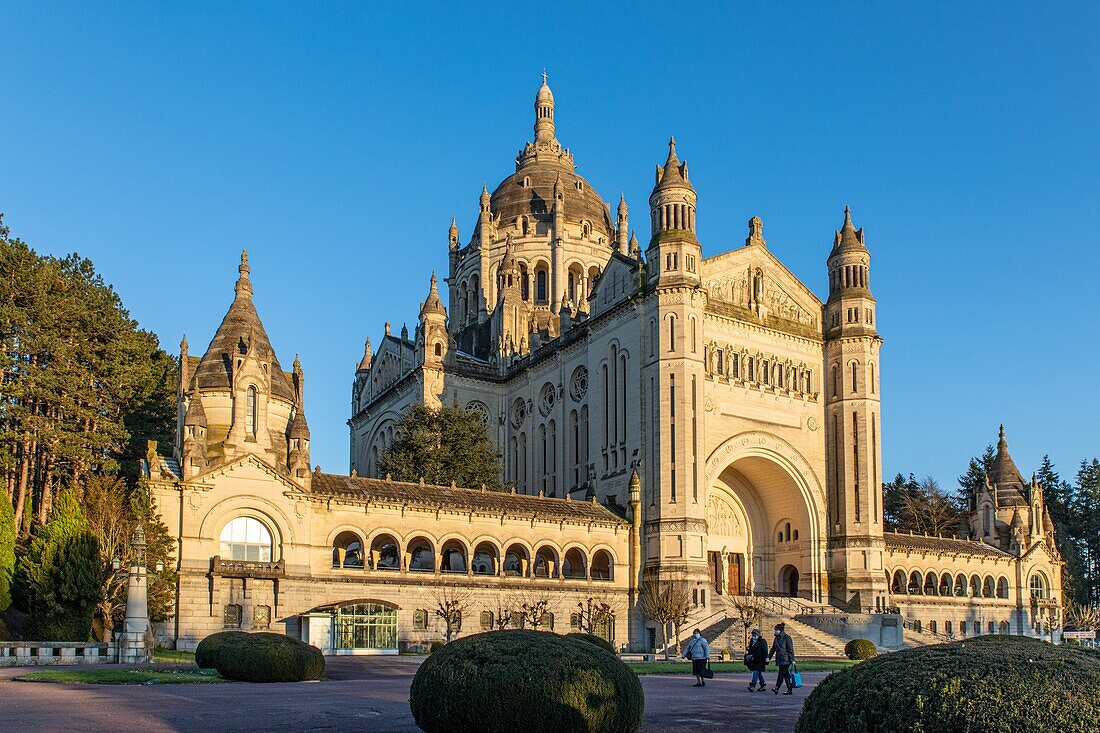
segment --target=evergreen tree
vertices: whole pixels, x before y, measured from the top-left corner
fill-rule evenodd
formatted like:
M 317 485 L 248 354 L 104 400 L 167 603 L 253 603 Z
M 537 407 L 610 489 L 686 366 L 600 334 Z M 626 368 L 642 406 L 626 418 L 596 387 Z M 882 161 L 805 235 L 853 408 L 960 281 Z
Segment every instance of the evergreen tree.
M 92 628 L 93 615 L 100 597 L 103 577 L 108 573 L 109 567 L 102 562 L 98 542 L 90 532 L 84 531 L 68 539 L 60 546 L 50 573 L 52 582 L 49 594 L 43 599 L 45 608 L 49 608 L 49 614 L 41 623 L 38 630 L 43 639 L 84 642 L 89 639 Z
M 447 485 L 453 482 L 460 487 L 475 488 L 484 485 L 489 489 L 501 490 L 500 455 L 495 449 L 489 437 L 487 429 L 476 414 L 468 412 L 456 406 L 445 406 L 435 411 L 421 404 L 416 404 L 399 420 L 394 441 L 380 459 L 380 472 L 400 481 L 416 482 L 422 478 L 428 484 Z
M 1075 600 L 1083 604 L 1095 607 L 1100 606 L 1100 460 L 1094 459 L 1090 462 L 1083 459 L 1076 477 L 1074 491 L 1074 511 L 1076 515 L 1078 539 L 1080 547 L 1082 564 L 1080 588 L 1075 589 Z
M 960 489 L 956 495 L 956 501 L 960 509 L 968 513 L 976 512 L 976 501 L 978 493 L 985 484 L 988 474 L 992 469 L 995 453 L 993 445 L 988 445 L 982 456 L 971 459 L 966 473 L 958 478 Z
M 15 525 L 13 508 L 6 493 L 0 491 L 0 612 L 4 612 L 11 604 L 11 586 L 15 565 Z
M 1055 540 L 1057 548 L 1065 563 L 1063 570 L 1063 589 L 1065 597 L 1079 604 L 1087 602 L 1088 586 L 1085 576 L 1084 558 L 1082 554 L 1080 519 L 1076 507 L 1075 489 L 1073 485 L 1061 479 L 1048 455 L 1044 455 L 1042 463 L 1037 475 L 1037 479 L 1043 489 L 1046 508 L 1055 527 Z
M 883 484 L 883 510 L 884 530 L 892 532 L 908 532 L 911 528 L 906 525 L 903 515 L 906 507 L 912 499 L 919 491 L 919 486 L 913 474 L 906 478 L 899 472 L 891 482 Z
M 0 219 L 0 329 L 0 471 L 15 509 L 17 531 L 26 536 L 34 523 L 45 525 L 59 489 L 93 472 L 136 471 L 136 460 L 143 452 L 134 435 L 167 441 L 174 433 L 176 362 L 158 347 L 157 339 L 131 319 L 116 292 L 97 274 L 91 262 L 74 254 L 61 259 L 37 254 L 22 241 L 12 238 Z

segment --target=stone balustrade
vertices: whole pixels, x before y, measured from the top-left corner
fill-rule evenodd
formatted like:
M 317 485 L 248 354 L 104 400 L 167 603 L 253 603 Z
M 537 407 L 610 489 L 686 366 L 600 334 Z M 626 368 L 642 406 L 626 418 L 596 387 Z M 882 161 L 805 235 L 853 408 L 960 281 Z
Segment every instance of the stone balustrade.
M 118 663 L 118 650 L 116 643 L 86 643 L 43 641 L 20 641 L 18 642 L 0 642 L 0 667 L 55 665 L 74 665 Z

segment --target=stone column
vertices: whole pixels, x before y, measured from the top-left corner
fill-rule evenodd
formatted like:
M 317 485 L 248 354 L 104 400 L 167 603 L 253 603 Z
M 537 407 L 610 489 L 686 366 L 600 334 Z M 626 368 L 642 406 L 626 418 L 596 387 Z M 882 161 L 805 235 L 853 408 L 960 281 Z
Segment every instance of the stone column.
M 119 641 L 119 663 L 146 663 L 152 660 L 152 651 L 148 646 L 146 637 L 149 628 L 148 611 L 148 596 L 146 558 L 146 543 L 143 527 L 139 524 L 134 534 L 131 546 L 134 550 L 134 555 L 129 569 L 125 620 Z

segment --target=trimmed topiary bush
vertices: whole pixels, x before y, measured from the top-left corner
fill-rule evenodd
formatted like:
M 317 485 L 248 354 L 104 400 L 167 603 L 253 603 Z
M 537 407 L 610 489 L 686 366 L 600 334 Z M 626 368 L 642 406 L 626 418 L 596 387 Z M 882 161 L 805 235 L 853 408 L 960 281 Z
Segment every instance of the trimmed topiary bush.
M 853 660 L 866 660 L 877 656 L 877 649 L 874 643 L 869 640 L 863 638 L 851 640 L 845 645 L 844 652 L 848 659 Z
M 215 667 L 215 660 L 218 651 L 226 640 L 238 636 L 247 636 L 246 632 L 234 630 L 213 633 L 200 641 L 195 650 L 195 661 L 198 667 L 205 669 L 211 669 Z
M 427 733 L 633 733 L 640 728 L 644 706 L 643 690 L 635 673 L 613 655 L 595 651 L 593 643 L 546 632 L 523 630 L 485 632 L 456 640 L 431 655 L 418 669 L 411 687 L 410 704 L 417 725 Z
M 285 635 L 273 633 L 256 633 L 230 637 L 223 641 L 215 657 L 215 668 L 223 678 L 252 682 L 288 682 L 314 680 L 321 678 L 325 668 L 325 661 L 320 649 Z
M 1100 718 L 1100 656 L 1023 637 L 987 636 L 965 641 L 931 646 L 883 655 L 829 676 L 812 691 L 806 701 L 796 727 L 796 733 L 843 730 L 849 733 L 878 733 L 886 731 L 920 731 L 924 733 L 1032 733 L 1036 730 L 1069 731 L 1098 731 Z
M 612 653 L 612 654 L 618 654 L 614 648 L 609 642 L 602 638 L 595 635 L 583 632 L 573 632 L 565 635 L 569 638 L 577 639 L 588 643 Z

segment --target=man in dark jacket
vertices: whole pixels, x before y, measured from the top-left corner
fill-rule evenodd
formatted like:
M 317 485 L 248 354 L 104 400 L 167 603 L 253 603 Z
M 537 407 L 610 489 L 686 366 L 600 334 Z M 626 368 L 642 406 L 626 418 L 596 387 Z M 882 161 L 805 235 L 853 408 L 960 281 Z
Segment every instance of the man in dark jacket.
M 789 695 L 793 694 L 794 684 L 790 669 L 795 662 L 795 656 L 792 639 L 785 631 L 785 623 L 779 623 L 774 628 L 774 641 L 768 659 L 775 658 L 778 666 L 778 675 L 773 692 L 778 695 L 780 685 L 785 682 L 787 688 L 784 694 Z
M 745 656 L 745 665 L 753 675 L 748 689 L 751 693 L 757 689 L 763 691 L 766 687 L 763 674 L 766 669 L 768 654 L 768 645 L 766 641 L 761 635 L 759 630 L 754 629 L 751 634 L 751 638 Z

